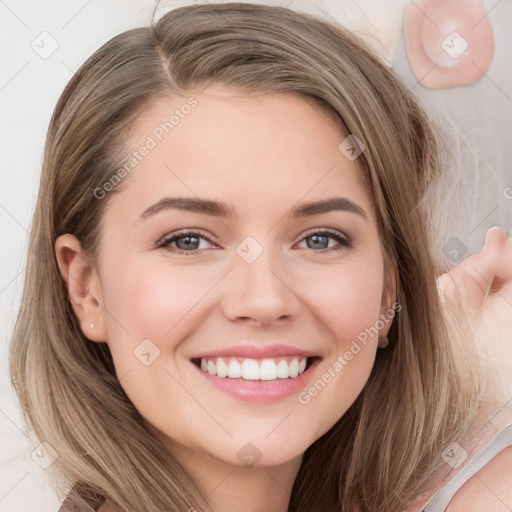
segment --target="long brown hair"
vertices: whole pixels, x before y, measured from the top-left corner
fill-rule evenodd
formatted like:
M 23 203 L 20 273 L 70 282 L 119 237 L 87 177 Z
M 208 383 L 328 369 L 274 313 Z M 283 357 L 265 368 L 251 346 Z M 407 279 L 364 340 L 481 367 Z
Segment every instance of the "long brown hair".
M 127 129 L 152 102 L 161 97 L 185 96 L 194 87 L 220 83 L 244 92 L 295 93 L 328 114 L 344 136 L 354 134 L 366 147 L 356 162 L 375 204 L 387 268 L 393 268 L 397 277 L 397 300 L 401 307 L 389 332 L 390 346 L 378 352 L 370 378 L 358 398 L 333 428 L 307 449 L 291 494 L 290 511 L 396 511 L 406 508 L 444 463 L 440 452 L 453 440 L 462 439 L 476 413 L 484 384 L 468 349 L 462 358 L 440 305 L 421 196 L 440 168 L 435 135 L 427 117 L 407 89 L 361 40 L 342 27 L 285 8 L 247 4 L 193 5 L 172 10 L 148 27 L 129 30 L 108 41 L 87 60 L 68 83 L 57 104 L 48 131 L 38 198 L 31 228 L 24 291 L 12 341 L 10 364 L 12 379 L 29 427 L 59 453 L 54 464 L 64 488 L 78 481 L 84 494 L 106 496 L 121 509 L 140 512 L 200 510 L 205 508 L 194 480 L 144 425 L 141 417 L 121 387 L 106 343 L 92 343 L 84 336 L 74 313 L 55 257 L 54 244 L 58 235 L 73 233 L 93 260 L 97 253 L 103 210 L 111 196 L 124 188 L 122 182 L 101 201 L 93 192 L 120 168 Z

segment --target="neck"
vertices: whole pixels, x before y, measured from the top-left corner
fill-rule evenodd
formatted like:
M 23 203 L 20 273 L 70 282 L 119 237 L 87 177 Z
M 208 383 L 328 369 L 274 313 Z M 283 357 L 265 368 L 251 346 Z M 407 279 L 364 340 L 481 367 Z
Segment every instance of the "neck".
M 264 510 L 268 512 L 287 512 L 293 485 L 302 461 L 302 455 L 277 466 L 267 467 L 236 465 L 228 464 L 209 455 L 181 447 L 177 450 L 174 446 L 172 451 L 180 461 L 184 461 L 185 468 L 195 479 L 201 491 L 203 501 L 197 504 L 197 512 L 209 507 L 214 512 L 260 512 Z

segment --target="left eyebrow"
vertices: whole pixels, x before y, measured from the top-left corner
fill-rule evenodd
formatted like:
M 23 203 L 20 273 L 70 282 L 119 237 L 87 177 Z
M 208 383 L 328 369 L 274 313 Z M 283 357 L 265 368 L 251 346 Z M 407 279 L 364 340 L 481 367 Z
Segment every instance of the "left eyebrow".
M 344 197 L 335 197 L 326 200 L 301 204 L 290 213 L 291 218 L 299 218 L 323 214 L 333 211 L 345 211 L 356 214 L 367 220 L 369 220 L 364 210 L 354 202 Z
M 224 203 L 206 199 L 179 197 L 165 197 L 143 211 L 138 218 L 139 221 L 143 220 L 165 210 L 172 209 L 182 210 L 204 214 L 217 217 L 230 218 L 234 218 L 234 208 Z M 369 220 L 364 210 L 354 202 L 344 197 L 335 197 L 330 199 L 302 204 L 293 209 L 288 216 L 294 219 L 308 217 L 327 213 L 333 211 L 344 211 L 356 214 L 367 220 Z

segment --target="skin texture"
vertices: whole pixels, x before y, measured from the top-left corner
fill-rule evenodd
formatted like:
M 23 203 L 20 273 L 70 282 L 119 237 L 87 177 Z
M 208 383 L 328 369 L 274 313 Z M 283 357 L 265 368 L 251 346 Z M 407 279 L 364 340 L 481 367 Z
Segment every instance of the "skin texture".
M 244 95 L 217 87 L 192 93 L 199 105 L 142 159 L 107 205 L 96 268 L 82 256 L 79 241 L 69 233 L 58 238 L 56 247 L 59 263 L 84 334 L 93 342 L 108 343 L 122 387 L 148 424 L 186 466 L 193 470 L 214 510 L 285 511 L 304 451 L 343 415 L 362 390 L 372 368 L 379 339 L 385 339 L 390 321 L 369 341 L 320 393 L 307 404 L 298 403 L 297 394 L 272 403 L 248 403 L 213 389 L 189 359 L 202 352 L 247 343 L 264 346 L 279 342 L 316 353 L 323 358 L 309 381 L 313 383 L 347 351 L 360 333 L 372 325 L 395 303 L 395 282 L 384 288 L 385 276 L 374 206 L 359 177 L 357 167 L 337 148 L 344 138 L 324 115 L 295 95 Z M 141 221 L 138 215 L 165 196 L 211 199 L 233 205 L 233 219 L 168 209 Z M 131 152 L 142 146 L 150 133 L 187 99 L 177 98 L 154 103 L 138 120 L 127 139 Z M 327 199 L 342 195 L 364 210 L 366 218 L 349 211 L 335 211 L 291 220 L 287 214 L 300 203 Z M 156 246 L 159 241 L 179 229 L 198 230 L 212 241 L 200 239 L 199 254 L 180 254 Z M 160 355 L 147 367 L 133 355 L 143 339 L 149 339 Z M 264 251 L 250 264 L 236 252 L 250 236 Z M 237 453 L 249 442 L 256 446 L 261 457 L 254 467 L 246 467 Z M 327 227 L 352 240 L 349 249 L 332 237 L 313 241 L 311 234 Z M 188 251 L 182 239 L 170 247 Z
M 462 487 L 451 500 L 447 508 L 447 512 L 479 512 L 483 510 L 491 510 L 494 512 L 509 512 L 512 508 L 512 498 L 510 470 L 512 466 L 512 447 L 509 447 L 498 454 Z

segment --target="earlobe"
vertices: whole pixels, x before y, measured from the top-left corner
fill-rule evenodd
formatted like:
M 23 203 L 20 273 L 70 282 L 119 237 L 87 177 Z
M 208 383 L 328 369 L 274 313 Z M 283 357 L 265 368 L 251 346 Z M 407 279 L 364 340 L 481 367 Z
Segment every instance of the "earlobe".
M 81 328 L 85 336 L 93 341 L 106 342 L 106 332 L 104 318 L 104 311 L 99 277 L 97 271 L 84 255 L 79 240 L 71 234 L 59 236 L 55 243 L 55 251 L 61 274 L 65 282 L 73 309 L 80 323 Z
M 383 290 L 381 304 L 381 312 L 384 313 L 390 310 L 394 310 L 397 298 L 397 272 L 396 268 L 394 264 L 386 265 L 384 280 L 383 285 Z
M 379 331 L 379 341 L 378 346 L 381 348 L 385 348 L 389 342 L 387 336 L 395 315 L 397 279 L 396 269 L 392 266 L 385 274 L 381 304 L 380 313 L 377 327 Z

